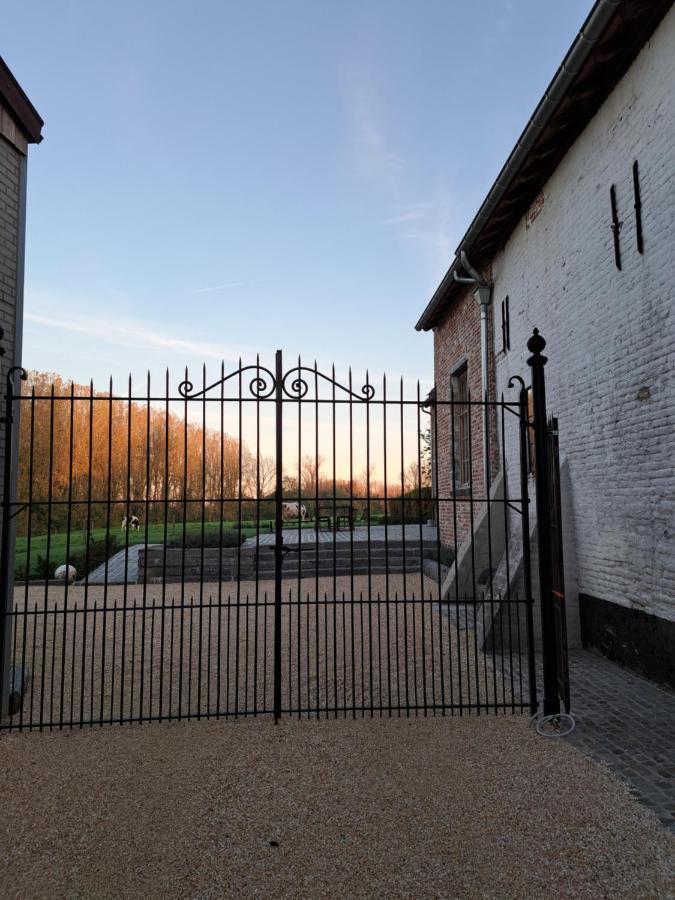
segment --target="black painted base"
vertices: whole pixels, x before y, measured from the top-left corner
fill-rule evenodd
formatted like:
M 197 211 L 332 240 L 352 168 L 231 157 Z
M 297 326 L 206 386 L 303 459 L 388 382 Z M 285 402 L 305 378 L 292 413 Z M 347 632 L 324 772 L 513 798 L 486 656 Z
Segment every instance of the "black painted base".
M 581 594 L 579 598 L 582 643 L 584 647 L 597 649 L 609 659 L 652 680 L 675 688 L 675 623 L 641 611 L 620 606 L 616 604 Z

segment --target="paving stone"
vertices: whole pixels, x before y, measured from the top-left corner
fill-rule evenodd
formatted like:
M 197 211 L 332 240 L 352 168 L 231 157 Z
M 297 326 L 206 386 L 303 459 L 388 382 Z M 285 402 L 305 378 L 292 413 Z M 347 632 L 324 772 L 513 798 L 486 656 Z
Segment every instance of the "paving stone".
M 582 650 L 570 651 L 570 678 L 572 711 L 577 722 L 575 731 L 564 739 L 585 755 L 602 762 L 629 784 L 640 801 L 653 810 L 663 824 L 675 832 L 675 692 L 651 682 L 623 669 L 595 654 Z
M 601 656 L 584 650 L 574 650 L 569 652 L 571 710 L 576 722 L 576 729 L 564 739 L 586 756 L 606 766 L 629 785 L 635 796 L 655 813 L 662 823 L 675 832 L 675 692 L 619 667 Z M 543 680 L 541 655 L 536 658 L 537 685 L 541 710 Z M 525 666 L 522 674 L 524 691 L 528 678 Z M 497 674 L 501 675 L 501 667 L 497 666 Z M 507 676 L 509 667 L 506 659 Z

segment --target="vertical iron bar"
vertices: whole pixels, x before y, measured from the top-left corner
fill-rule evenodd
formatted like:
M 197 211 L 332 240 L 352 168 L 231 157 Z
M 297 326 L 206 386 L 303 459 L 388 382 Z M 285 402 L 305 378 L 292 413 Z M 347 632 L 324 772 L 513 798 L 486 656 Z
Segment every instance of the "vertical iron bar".
M 94 723 L 93 713 L 94 695 L 94 683 L 95 661 L 96 635 L 96 626 L 98 607 L 97 601 L 94 601 L 94 608 L 92 626 L 91 657 L 90 664 L 90 698 L 89 721 L 90 728 Z
M 295 607 L 297 616 L 296 637 L 296 657 L 297 661 L 296 672 L 298 707 L 298 718 L 302 718 L 301 637 L 301 604 L 302 590 L 301 586 L 302 564 L 302 529 L 303 523 L 302 516 L 303 496 L 302 473 L 302 397 L 300 391 L 297 398 L 297 414 L 298 418 L 297 427 L 298 446 L 297 455 L 297 520 L 298 530 L 296 602 L 293 606 L 289 605 L 289 617 Z M 299 354 L 298 359 L 298 378 L 302 377 L 301 358 Z M 291 681 L 291 670 L 289 666 L 289 681 Z
M 44 696 L 46 653 L 47 616 L 48 604 L 49 582 L 49 569 L 51 549 L 51 540 L 53 505 L 53 476 L 54 454 L 54 418 L 55 396 L 54 385 L 52 382 L 50 394 L 50 417 L 49 450 L 48 501 L 46 556 L 47 570 L 45 574 L 44 619 L 44 624 L 42 634 L 42 652 L 41 675 L 40 704 L 40 730 L 42 730 L 43 724 Z
M 338 600 L 337 593 L 337 525 L 339 521 L 337 514 L 336 480 L 337 476 L 336 463 L 336 396 L 335 367 L 333 363 L 332 368 L 332 401 L 331 405 L 332 415 L 332 496 L 333 508 L 336 514 L 335 525 L 333 536 L 333 595 L 332 599 L 333 611 L 333 686 L 335 714 L 337 719 L 338 698 L 337 693 L 337 604 Z M 316 479 L 318 483 L 318 462 L 317 460 Z
M 93 380 L 90 381 L 89 402 L 88 456 L 87 467 L 87 508 L 86 529 L 85 568 L 83 631 L 82 664 L 81 673 L 80 718 L 80 728 L 82 728 L 82 722 L 84 715 L 84 692 L 88 611 L 90 535 L 91 531 L 92 470 L 93 462 L 93 417 L 94 413 L 93 386 Z
M 389 530 L 388 515 L 388 491 L 387 482 L 388 476 L 387 453 L 387 415 L 386 374 L 383 374 L 383 461 L 383 488 L 385 544 L 384 548 L 385 562 L 385 600 L 386 622 L 387 654 L 388 709 L 390 716 L 392 709 L 391 649 L 390 622 L 390 596 L 389 573 L 389 555 L 388 534 Z M 397 646 L 398 648 L 398 621 L 397 608 L 395 604 L 396 636 Z M 398 696 L 398 677 L 397 679 L 397 697 L 399 704 L 399 715 L 400 713 L 400 700 Z M 398 658 L 396 658 L 397 674 L 398 676 Z
M 205 569 L 205 546 L 206 498 L 207 494 L 206 487 L 206 435 L 207 431 L 206 418 L 206 365 L 203 363 L 202 404 L 202 442 L 201 453 L 202 457 L 201 500 L 201 531 L 199 600 L 200 604 L 199 623 L 198 679 L 198 715 L 201 715 L 202 671 L 202 627 Z
M 438 446 L 438 413 L 439 407 L 436 387 L 428 395 L 432 401 L 430 410 L 431 420 L 431 471 L 432 493 L 432 506 L 436 527 L 436 564 L 438 592 L 439 628 L 439 650 L 441 661 L 441 696 L 442 714 L 445 715 L 445 680 L 443 670 L 443 598 L 442 594 L 443 582 L 441 563 L 441 540 L 440 533 L 441 525 L 440 504 L 441 488 L 439 478 L 438 459 L 439 455 Z M 448 612 L 448 660 L 450 703 L 452 715 L 454 703 L 452 675 L 451 631 L 449 618 L 450 610 L 449 598 L 446 604 Z M 454 460 L 451 455 L 450 464 L 454 466 Z M 445 412 L 447 420 L 447 406 Z
M 31 389 L 29 439 L 29 443 L 28 504 L 27 542 L 26 553 L 26 576 L 24 596 L 24 661 L 25 659 L 25 640 L 28 620 L 30 575 L 33 499 L 34 454 L 35 420 L 35 385 Z M 30 669 L 31 685 L 31 708 L 29 722 L 32 727 L 32 713 L 33 691 L 32 691 L 34 663 L 34 658 Z M 23 726 L 24 704 L 21 703 L 20 728 Z M 35 635 L 35 618 L 33 624 L 33 638 Z M 3 607 L 0 603 L 0 617 L 3 613 Z M 0 664 L 0 674 L 3 668 Z M 0 700 L 0 709 L 2 705 Z
M 163 721 L 164 658 L 165 645 L 166 601 L 166 571 L 168 547 L 168 519 L 170 496 L 169 447 L 170 434 L 169 388 L 170 380 L 168 366 L 165 373 L 164 435 L 164 474 L 163 497 L 163 543 L 162 552 L 161 627 L 160 650 L 159 691 L 158 701 L 159 709 L 159 721 Z M 169 691 L 169 715 L 171 710 L 171 691 Z
M 254 700 L 253 715 L 257 717 L 258 697 L 258 636 L 259 614 L 258 557 L 260 520 L 260 407 L 259 392 L 256 391 L 255 401 L 256 419 L 256 467 L 255 510 L 254 524 L 256 537 L 256 557 L 254 599 L 255 603 L 254 626 L 254 671 L 253 688 Z M 256 376 L 259 384 L 260 375 L 259 362 L 259 356 L 256 356 Z M 220 631 L 218 640 L 220 641 Z
M 399 416 L 401 463 L 401 540 L 403 567 L 403 609 L 407 611 L 408 603 L 408 568 L 406 562 L 406 544 L 405 529 L 406 523 L 405 500 L 405 461 L 403 441 L 404 432 L 403 405 L 403 377 L 399 382 Z M 412 640 L 414 703 L 416 716 L 419 711 L 417 680 L 417 611 L 413 602 L 411 611 L 412 621 Z M 406 625 L 405 634 L 406 650 L 408 645 L 408 630 Z M 408 677 L 408 668 L 406 663 L 406 686 Z M 409 706 L 407 700 L 405 706 Z
M 283 374 L 282 351 L 277 349 L 275 356 L 275 415 L 276 437 L 276 474 L 275 497 L 275 609 L 274 632 L 274 715 L 275 723 L 279 722 L 281 712 L 281 604 L 283 549 L 282 491 L 283 485 L 283 407 L 282 386 Z
M 355 656 L 354 621 L 354 543 L 353 530 L 350 530 L 350 596 L 351 630 L 351 679 L 352 701 L 352 717 L 356 719 L 356 679 Z M 348 386 L 349 392 L 348 399 L 349 421 L 349 468 L 350 502 L 353 507 L 354 501 L 354 474 L 353 467 L 354 457 L 353 434 L 353 414 L 352 373 L 350 365 L 348 372 Z
M 468 441 L 469 463 L 469 511 L 470 515 L 469 530 L 469 536 L 471 551 L 472 590 L 471 600 L 475 614 L 477 599 L 477 584 L 474 535 L 475 531 L 474 493 L 473 446 L 471 393 L 467 387 L 466 399 L 468 414 Z M 472 703 L 469 644 L 467 627 L 466 640 L 466 650 L 467 704 L 470 711 Z M 468 613 L 467 596 L 465 591 L 465 622 L 468 623 Z M 485 474 L 485 459 L 483 459 L 482 470 Z M 480 712 L 480 697 L 478 697 L 478 712 Z M 484 421 L 484 408 L 481 408 L 483 414 L 480 419 Z M 489 527 L 488 528 L 488 541 L 490 540 Z M 485 445 L 483 444 L 483 451 L 485 454 Z M 483 484 L 486 491 L 487 485 Z
M 319 480 L 318 475 L 319 457 L 319 388 L 317 363 L 314 359 L 314 379 L 315 413 L 314 417 L 315 441 L 315 464 L 317 475 L 315 482 L 315 529 L 316 550 L 315 559 L 315 621 L 314 625 L 315 641 L 315 658 L 316 712 L 317 720 L 320 716 L 319 703 L 320 668 L 319 649 L 320 588 L 319 584 L 320 556 L 320 518 L 321 512 L 319 494 Z M 308 636 L 308 648 L 309 646 L 309 634 Z
M 242 393 L 243 389 L 242 378 L 242 361 L 239 357 L 237 383 L 238 388 L 237 399 L 238 443 L 237 454 L 237 482 L 236 489 L 237 526 L 241 534 L 242 520 L 242 481 L 243 447 Z M 239 706 L 240 666 L 240 634 L 241 612 L 241 543 L 237 549 L 236 607 L 235 619 L 236 623 L 235 648 L 234 696 L 234 716 L 238 716 Z
M 115 597 L 113 604 L 113 612 L 112 645 L 111 679 L 110 698 L 110 711 L 109 724 L 112 724 L 114 716 L 114 699 L 115 681 L 116 659 L 117 625 L 117 601 Z
M 11 658 L 14 673 L 17 671 L 16 651 L 17 643 L 18 611 L 18 607 L 15 603 L 12 608 L 12 615 L 13 625 L 11 629 L 12 633 L 12 637 L 10 649 L 10 660 Z M 13 722 L 16 710 L 9 708 L 10 715 L 9 730 L 13 730 Z M 23 672 L 21 672 L 21 694 L 23 694 Z M 19 698 L 20 707 L 22 708 L 23 704 L 23 696 Z M 55 618 L 55 626 L 54 630 L 56 630 L 56 615 Z M 21 667 L 23 670 L 23 658 Z M 10 689 L 12 692 L 13 684 Z M 16 677 L 15 673 L 14 678 Z
M 178 657 L 178 718 L 182 719 L 183 676 L 184 626 L 185 608 L 185 570 L 187 517 L 188 505 L 187 501 L 188 487 L 188 469 L 187 465 L 188 453 L 188 399 L 186 395 L 184 403 L 183 467 L 183 509 L 181 561 L 180 592 L 179 650 Z M 189 382 L 187 366 L 185 372 L 185 381 Z
M 222 600 L 223 578 L 223 551 L 224 483 L 224 382 L 225 375 L 224 361 L 221 361 L 220 397 L 219 402 L 220 422 L 219 437 L 220 449 L 219 447 L 220 466 L 219 481 L 220 495 L 219 518 L 220 522 L 219 527 L 218 579 L 218 616 L 217 639 L 217 657 L 216 666 L 217 670 L 216 705 L 217 715 L 220 715 L 221 685 L 221 658 L 222 636 Z
M 140 704 L 140 714 L 139 721 L 143 720 L 143 715 L 145 680 L 145 653 L 146 631 L 147 588 L 148 540 L 152 508 L 150 499 L 151 483 L 150 463 L 151 451 L 151 412 L 150 408 L 151 392 L 151 378 L 149 369 L 147 373 L 146 430 L 145 453 L 145 527 L 143 545 L 143 568 L 141 638 Z M 152 713 L 152 687 L 150 683 L 150 716 Z M 150 670 L 150 679 L 152 679 L 152 664 Z M 153 617 L 154 615 L 154 598 L 153 600 Z
M 318 471 L 319 465 L 319 388 L 317 363 L 314 359 L 315 421 L 315 462 L 317 473 L 315 481 L 315 538 L 316 542 L 315 569 L 315 635 L 316 705 L 316 712 L 317 720 L 320 716 L 319 705 L 320 667 L 319 650 L 320 589 L 319 582 L 320 558 L 320 517 L 321 513 L 320 508 Z
M 419 522 L 419 553 L 420 575 L 420 598 L 422 641 L 421 645 L 422 659 L 423 689 L 423 697 L 424 715 L 427 716 L 426 645 L 426 630 L 424 606 L 424 599 L 425 595 L 424 584 L 423 554 L 422 489 L 421 446 L 421 408 L 420 385 L 418 379 L 416 389 L 416 423 L 417 439 L 416 443 L 417 457 L 418 516 Z M 435 715 L 435 675 L 434 652 L 434 636 L 432 611 L 430 607 L 429 614 L 432 697 L 433 714 Z
M 30 676 L 31 682 L 30 691 L 31 697 L 30 701 L 29 720 L 29 730 L 33 731 L 34 721 L 33 717 L 34 705 L 34 685 L 35 669 L 36 647 L 37 610 L 37 602 L 34 602 L 33 617 L 33 630 L 32 641 L 31 664 L 31 672 Z M 28 605 L 26 602 L 26 612 L 28 609 Z
M 120 691 L 120 724 L 122 724 L 124 711 L 124 695 L 126 658 L 126 631 L 127 617 L 126 613 L 128 598 L 128 577 L 130 500 L 131 482 L 131 443 L 132 421 L 132 378 L 129 374 L 127 404 L 127 459 L 125 505 L 125 513 L 127 524 L 125 531 L 124 548 L 124 569 L 123 604 Z
M 367 576 L 368 594 L 368 626 L 369 676 L 369 694 L 371 719 L 373 715 L 373 671 L 372 648 L 372 570 L 371 535 L 372 527 L 371 523 L 372 513 L 371 497 L 370 444 L 370 403 L 366 397 L 366 488 L 368 519 L 368 572 Z M 366 375 L 366 389 L 370 386 L 368 369 Z
M 74 434 L 74 385 L 71 381 L 69 404 L 69 453 L 67 502 L 65 563 L 69 566 L 71 537 L 73 499 L 72 494 L 73 472 Z M 66 627 L 68 607 L 69 584 L 70 579 L 66 577 L 64 588 L 63 644 L 61 658 L 60 723 L 59 727 L 62 728 L 63 718 L 64 684 L 66 657 Z M 68 570 L 65 571 L 68 577 Z
M 457 529 L 458 525 L 457 508 L 457 450 L 455 428 L 455 409 L 454 386 L 451 385 L 450 407 L 451 429 L 451 449 L 452 453 L 451 466 L 453 523 L 453 547 L 455 571 L 455 612 L 457 656 L 457 670 L 459 711 L 460 717 L 463 713 L 462 666 L 459 618 L 460 592 L 459 593 L 458 546 Z M 452 665 L 451 638 L 450 623 L 448 629 L 450 665 Z M 454 711 L 454 701 L 451 694 L 451 703 Z M 450 603 L 448 599 L 448 612 L 450 609 Z M 452 685 L 452 670 L 451 672 L 451 687 Z M 463 402 L 466 403 L 466 397 Z
M 108 580 L 109 552 L 111 509 L 112 479 L 112 437 L 113 385 L 112 376 L 110 376 L 109 383 L 108 412 L 107 457 L 106 507 L 105 522 L 105 554 L 103 595 L 102 599 L 103 613 L 102 640 L 101 667 L 101 683 L 99 717 L 99 724 L 103 726 L 103 716 L 105 689 L 106 663 L 107 620 L 108 608 Z M 111 709 L 112 707 L 112 695 L 111 697 Z
M 503 476 L 503 509 L 505 544 L 506 586 L 506 598 L 508 614 L 509 632 L 509 666 L 512 704 L 512 711 L 516 711 L 513 705 L 514 699 L 513 664 L 512 631 L 511 632 L 512 619 L 511 607 L 512 599 L 510 569 L 509 540 L 509 519 L 508 512 L 509 496 L 506 453 L 505 415 L 504 396 L 502 392 L 500 405 L 501 423 L 501 465 Z
M 57 611 L 57 604 L 54 600 L 53 611 L 53 622 L 51 646 L 51 666 L 50 689 L 50 715 L 49 726 L 51 731 L 55 723 L 53 710 L 54 696 L 54 683 L 55 669 L 56 647 Z M 73 665 L 73 675 L 74 673 L 74 663 Z M 46 634 L 46 625 L 45 632 Z

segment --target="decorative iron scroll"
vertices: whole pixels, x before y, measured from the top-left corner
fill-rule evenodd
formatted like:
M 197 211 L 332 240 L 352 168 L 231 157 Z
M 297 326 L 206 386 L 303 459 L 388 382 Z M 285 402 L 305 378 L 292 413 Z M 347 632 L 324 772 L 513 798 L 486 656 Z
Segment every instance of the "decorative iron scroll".
M 243 373 L 252 371 L 256 373 L 247 385 L 253 399 L 265 400 L 273 396 L 277 388 L 277 378 L 268 368 L 258 365 L 247 365 L 223 376 L 208 386 L 196 391 L 193 382 L 186 377 L 178 386 L 179 395 L 186 399 L 196 399 L 204 396 L 214 389 L 237 377 L 241 377 Z M 288 398 L 294 400 L 304 399 L 309 392 L 309 383 L 312 378 L 303 377 L 303 372 L 313 376 L 317 385 L 319 378 L 333 386 L 359 402 L 368 402 L 375 396 L 375 388 L 367 381 L 357 392 L 337 381 L 334 376 L 328 376 L 314 368 L 298 365 L 286 371 L 281 380 L 282 393 Z
M 518 375 L 510 376 L 507 387 L 512 390 L 516 381 L 520 383 L 520 389 L 524 390 L 526 386 L 523 378 Z
M 318 391 L 318 379 L 320 378 L 331 385 L 339 389 L 352 398 L 362 402 L 371 400 L 375 394 L 375 388 L 367 381 L 360 389 L 360 394 L 351 389 L 351 382 L 349 387 L 342 384 L 335 379 L 334 375 L 328 376 L 314 368 L 299 365 L 288 370 L 282 378 L 282 391 L 288 398 L 299 400 L 305 398 L 309 390 L 309 386 L 307 378 L 302 377 L 302 371 L 314 376 Z M 296 377 L 287 383 L 294 374 Z
M 264 366 L 256 365 L 246 365 L 226 375 L 201 390 L 195 391 L 193 383 L 187 378 L 178 385 L 179 394 L 186 399 L 196 399 L 206 395 L 214 388 L 219 387 L 237 376 L 241 376 L 244 372 L 253 371 L 257 374 L 249 382 L 248 387 L 252 398 L 262 400 L 267 399 L 273 395 L 276 388 L 276 379 L 273 373 Z

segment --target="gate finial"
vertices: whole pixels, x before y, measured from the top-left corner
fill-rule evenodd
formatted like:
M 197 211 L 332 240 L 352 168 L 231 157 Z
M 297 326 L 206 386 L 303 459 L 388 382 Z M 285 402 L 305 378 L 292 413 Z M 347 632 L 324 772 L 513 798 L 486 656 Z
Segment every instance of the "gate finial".
M 529 339 L 527 343 L 527 347 L 533 354 L 540 355 L 546 346 L 546 340 L 540 334 L 538 329 L 534 327 L 532 336 Z

